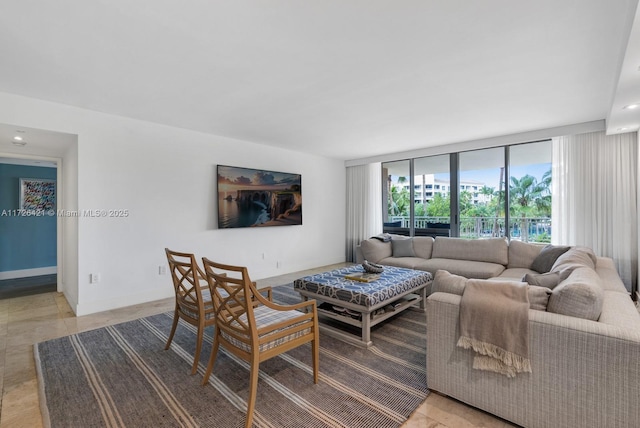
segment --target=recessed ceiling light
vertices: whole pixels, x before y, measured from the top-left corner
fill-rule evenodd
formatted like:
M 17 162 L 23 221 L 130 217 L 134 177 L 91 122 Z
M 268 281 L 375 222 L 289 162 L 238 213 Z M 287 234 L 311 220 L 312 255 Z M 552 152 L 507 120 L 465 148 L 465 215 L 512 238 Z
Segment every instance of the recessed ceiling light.
M 625 109 L 635 109 L 639 107 L 640 107 L 640 105 L 638 104 L 632 104 L 628 105 L 622 108 Z
M 21 141 L 24 139 L 20 136 L 15 136 L 12 138 L 16 141 Z
M 620 127 L 622 128 L 618 128 L 617 131 L 624 131 L 628 129 L 627 127 Z

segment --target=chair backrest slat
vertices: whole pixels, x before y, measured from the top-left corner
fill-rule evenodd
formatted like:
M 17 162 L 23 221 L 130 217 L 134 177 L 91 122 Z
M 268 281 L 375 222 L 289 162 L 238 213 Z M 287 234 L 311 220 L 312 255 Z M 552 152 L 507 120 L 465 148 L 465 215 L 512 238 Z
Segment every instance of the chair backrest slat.
M 176 298 L 176 303 L 183 313 L 192 318 L 197 318 L 201 314 L 205 314 L 205 305 L 203 299 L 202 290 L 203 284 L 200 283 L 200 279 L 205 279 L 203 273 L 198 265 L 194 254 L 172 251 L 167 248 L 165 248 L 167 258 L 173 282 Z
M 203 262 L 205 275 L 208 281 L 213 300 L 217 326 L 221 329 L 233 333 L 234 337 L 247 343 L 257 339 L 257 331 L 254 313 L 254 297 L 250 279 L 246 267 L 241 267 L 226 265 L 214 262 L 204 257 Z

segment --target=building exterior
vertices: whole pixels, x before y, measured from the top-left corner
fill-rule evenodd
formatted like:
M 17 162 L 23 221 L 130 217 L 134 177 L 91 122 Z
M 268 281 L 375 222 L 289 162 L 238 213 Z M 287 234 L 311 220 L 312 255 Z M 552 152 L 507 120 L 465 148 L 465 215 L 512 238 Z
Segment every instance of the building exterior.
M 427 174 L 414 177 L 414 203 L 417 204 L 429 203 L 438 194 L 445 198 L 450 192 L 451 188 L 450 181 L 442 178 L 436 178 L 434 174 Z M 460 182 L 460 192 L 468 192 L 471 196 L 472 204 L 485 203 L 491 200 L 492 196 L 483 194 L 479 191 L 485 186 L 484 182 L 469 180 L 465 180 Z M 407 191 L 411 190 L 409 182 L 401 184 L 401 187 Z

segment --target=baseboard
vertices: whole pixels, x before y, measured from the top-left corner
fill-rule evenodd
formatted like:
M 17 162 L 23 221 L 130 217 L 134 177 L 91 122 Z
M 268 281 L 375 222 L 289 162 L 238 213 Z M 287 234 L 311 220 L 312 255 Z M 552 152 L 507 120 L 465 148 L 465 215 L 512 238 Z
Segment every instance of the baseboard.
M 56 274 L 57 272 L 57 266 L 52 266 L 48 267 L 28 269 L 0 272 L 0 280 L 22 278 L 36 276 Z
M 168 298 L 175 296 L 175 293 L 172 287 L 165 287 L 165 290 L 155 290 L 153 295 L 148 292 L 132 294 L 125 297 L 118 297 L 117 299 L 93 301 L 75 305 L 76 311 L 75 309 L 76 316 L 81 316 L 135 305 L 147 303 Z

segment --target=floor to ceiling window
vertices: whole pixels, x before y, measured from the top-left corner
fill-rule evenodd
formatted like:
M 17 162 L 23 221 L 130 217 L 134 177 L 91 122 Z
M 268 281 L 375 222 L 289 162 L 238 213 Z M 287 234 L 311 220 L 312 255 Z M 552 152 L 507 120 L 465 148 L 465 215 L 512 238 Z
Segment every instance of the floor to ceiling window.
M 548 141 L 517 145 L 509 147 L 509 188 L 510 238 L 529 242 L 551 242 L 551 188 L 552 142 Z
M 551 140 L 522 144 L 382 163 L 384 181 L 383 192 L 383 231 L 411 236 L 458 236 L 471 239 L 481 239 L 506 236 L 512 239 L 536 242 L 550 242 L 551 232 Z
M 414 192 L 413 198 L 414 214 L 414 235 L 418 236 L 427 235 L 448 235 L 450 228 L 451 185 L 450 174 L 450 155 L 439 155 L 414 159 L 414 182 L 413 186 Z
M 388 162 L 382 164 L 383 171 L 382 175 L 384 182 L 382 187 L 383 195 L 383 230 L 386 232 L 405 235 L 410 235 L 411 203 L 411 194 L 413 193 L 411 189 L 411 160 L 404 160 L 402 161 Z
M 504 189 L 505 163 L 505 147 L 492 148 L 459 153 L 459 206 L 460 220 L 459 233 L 460 237 L 476 239 L 506 236 L 505 223 L 505 193 Z

